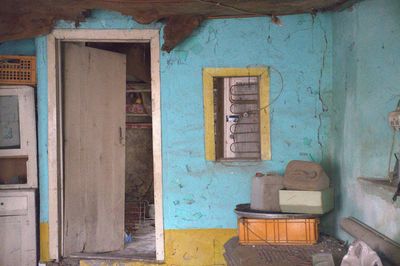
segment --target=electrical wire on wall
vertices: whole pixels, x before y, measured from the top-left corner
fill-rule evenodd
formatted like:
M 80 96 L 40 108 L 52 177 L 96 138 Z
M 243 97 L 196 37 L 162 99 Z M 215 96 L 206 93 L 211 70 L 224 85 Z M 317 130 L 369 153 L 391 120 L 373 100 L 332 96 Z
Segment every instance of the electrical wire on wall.
M 264 110 L 268 108 L 274 104 L 281 96 L 283 92 L 284 88 L 284 80 L 282 75 L 280 71 L 275 68 L 271 66 L 270 65 L 269 69 L 273 69 L 279 75 L 281 82 L 281 86 L 278 94 L 268 105 L 261 107 L 257 110 L 254 111 L 259 111 Z

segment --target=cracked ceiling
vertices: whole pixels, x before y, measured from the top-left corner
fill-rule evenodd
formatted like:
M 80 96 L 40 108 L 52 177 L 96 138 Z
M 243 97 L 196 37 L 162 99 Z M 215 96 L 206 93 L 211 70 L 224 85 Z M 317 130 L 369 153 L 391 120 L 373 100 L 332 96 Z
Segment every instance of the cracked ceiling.
M 354 4 L 358 0 L 237 0 L 56 0 L 0 0 L 1 5 L 0 16 L 0 41 L 23 39 L 49 33 L 58 19 L 75 21 L 77 25 L 90 15 L 90 10 L 97 9 L 113 10 L 132 17 L 140 23 L 146 24 L 157 21 L 166 20 L 163 50 L 170 51 L 180 42 L 186 38 L 201 24 L 204 19 L 211 18 L 243 17 L 258 16 L 271 16 L 272 20 L 276 20 L 276 16 L 303 13 L 312 13 L 328 11 L 340 11 Z

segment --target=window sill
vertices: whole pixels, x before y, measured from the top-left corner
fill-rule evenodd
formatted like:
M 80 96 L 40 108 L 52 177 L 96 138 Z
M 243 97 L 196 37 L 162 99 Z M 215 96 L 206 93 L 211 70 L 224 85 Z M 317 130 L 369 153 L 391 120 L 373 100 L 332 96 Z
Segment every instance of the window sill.
M 240 162 L 238 163 L 245 162 L 261 162 L 262 160 L 258 158 L 231 158 L 233 159 L 225 158 L 221 158 L 216 160 L 218 162 L 225 162 L 223 163 L 230 162 Z
M 398 197 L 397 202 L 393 203 L 392 198 L 397 189 L 397 185 L 390 184 L 389 180 L 381 178 L 377 178 L 359 177 L 358 182 L 361 186 L 364 192 L 371 195 L 377 196 L 391 204 L 394 204 L 396 207 L 400 207 L 400 197 Z
M 361 183 L 367 184 L 379 189 L 392 193 L 392 195 L 396 192 L 397 188 L 397 185 L 391 184 L 388 179 L 378 178 L 360 177 L 359 176 L 358 181 Z

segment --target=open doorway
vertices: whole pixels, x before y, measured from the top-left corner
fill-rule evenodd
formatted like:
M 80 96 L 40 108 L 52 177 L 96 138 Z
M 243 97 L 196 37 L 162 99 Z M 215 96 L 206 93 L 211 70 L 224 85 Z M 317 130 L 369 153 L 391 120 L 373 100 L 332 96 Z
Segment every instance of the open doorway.
M 63 199 L 63 257 L 75 257 L 109 259 L 131 259 L 156 260 L 156 239 L 155 234 L 153 148 L 150 49 L 149 43 L 75 42 L 63 42 L 60 47 L 61 53 L 61 89 L 62 99 L 64 188 Z

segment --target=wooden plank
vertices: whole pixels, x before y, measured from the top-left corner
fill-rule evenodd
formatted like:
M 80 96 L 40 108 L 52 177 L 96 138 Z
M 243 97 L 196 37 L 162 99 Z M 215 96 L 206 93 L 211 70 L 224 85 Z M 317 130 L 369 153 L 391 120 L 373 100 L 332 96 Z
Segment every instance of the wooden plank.
M 124 55 L 82 46 L 76 44 L 66 43 L 65 48 L 64 96 L 65 108 L 64 126 L 65 140 L 64 148 L 65 162 L 65 195 L 64 256 L 77 252 L 102 252 L 118 250 L 123 247 L 124 219 L 125 153 L 124 145 L 125 125 L 125 77 L 126 60 Z
M 48 247 L 50 258 L 59 258 L 59 245 L 60 243 L 58 237 L 60 227 L 59 220 L 59 210 L 58 208 L 59 204 L 58 178 L 60 169 L 59 164 L 60 160 L 58 146 L 58 128 L 57 113 L 59 109 L 57 94 L 58 86 L 57 88 L 56 67 L 56 39 L 50 35 L 47 38 L 47 58 L 48 62 L 47 66 L 48 76 L 48 135 L 47 133 L 48 141 L 48 186 L 49 192 L 48 201 L 49 209 L 48 213 L 49 217 L 48 223 L 49 237 Z
M 152 108 L 152 123 L 153 145 L 154 193 L 155 215 L 155 225 L 156 247 L 156 258 L 159 262 L 164 260 L 164 242 L 163 209 L 163 190 L 162 159 L 162 143 L 161 120 L 161 110 L 160 65 L 160 49 L 159 32 L 149 32 L 149 34 L 153 34 L 150 39 L 150 53 L 151 57 L 150 61 L 151 69 L 151 86 Z

